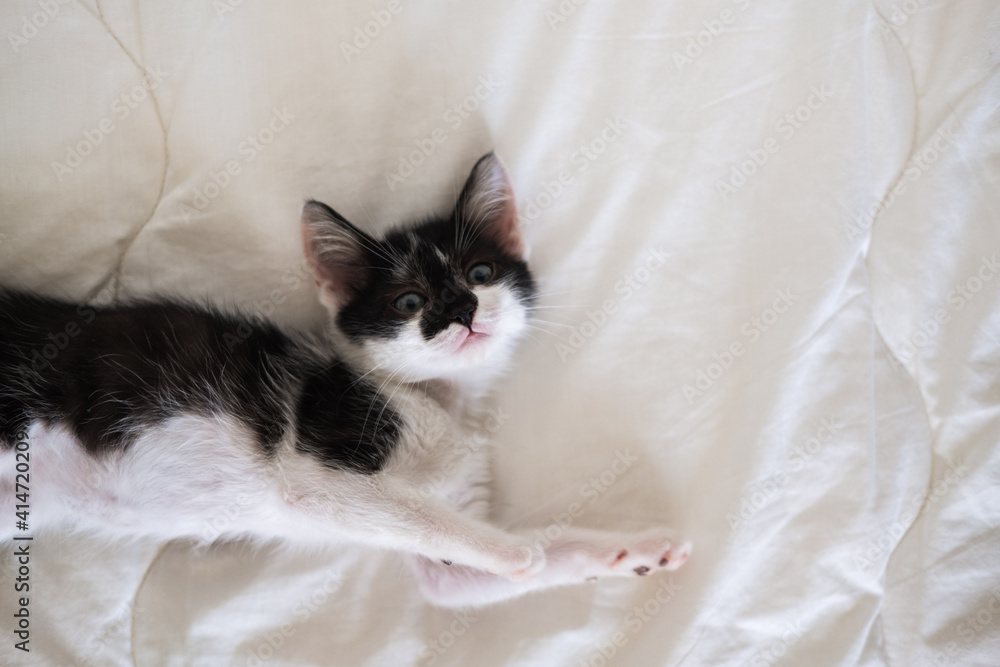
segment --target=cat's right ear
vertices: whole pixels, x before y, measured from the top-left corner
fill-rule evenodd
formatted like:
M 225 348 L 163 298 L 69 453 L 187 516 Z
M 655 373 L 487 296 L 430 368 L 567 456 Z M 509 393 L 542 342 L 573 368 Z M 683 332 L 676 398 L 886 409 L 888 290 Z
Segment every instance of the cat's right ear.
M 318 201 L 309 200 L 304 207 L 301 218 L 301 231 L 304 254 L 312 269 L 320 292 L 320 300 L 327 308 L 338 309 L 348 302 L 365 283 L 372 264 L 369 248 L 375 247 L 376 243 L 371 237 L 355 227 L 330 207 Z

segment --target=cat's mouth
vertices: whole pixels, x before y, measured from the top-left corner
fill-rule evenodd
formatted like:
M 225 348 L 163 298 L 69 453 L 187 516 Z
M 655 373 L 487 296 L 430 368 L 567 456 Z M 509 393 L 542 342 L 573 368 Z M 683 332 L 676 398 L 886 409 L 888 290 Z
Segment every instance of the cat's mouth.
M 470 328 L 464 327 L 455 331 L 450 341 L 450 346 L 453 353 L 463 352 L 467 350 L 473 349 L 481 346 L 483 342 L 491 336 L 485 331 L 474 327 Z
M 473 331 L 466 331 L 464 339 L 459 346 L 460 351 L 472 346 L 477 345 L 477 343 L 489 337 L 489 335 L 483 332 Z

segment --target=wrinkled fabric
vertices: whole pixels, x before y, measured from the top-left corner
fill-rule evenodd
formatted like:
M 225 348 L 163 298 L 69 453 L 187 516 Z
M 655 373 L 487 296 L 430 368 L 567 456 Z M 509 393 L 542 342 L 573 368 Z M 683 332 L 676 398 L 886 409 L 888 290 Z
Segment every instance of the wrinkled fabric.
M 0 105 L 0 284 L 98 303 L 152 295 L 177 296 L 238 307 L 292 326 L 316 326 L 323 318 L 299 245 L 298 213 L 305 198 L 321 199 L 370 232 L 448 209 L 475 159 L 494 148 L 509 168 L 541 295 L 535 326 L 493 400 L 497 523 L 551 533 L 573 525 L 623 530 L 668 523 L 695 543 L 689 565 L 676 573 L 569 587 L 466 613 L 437 610 L 423 602 L 401 556 L 358 549 L 301 552 L 274 545 L 110 543 L 101 536 L 38 533 L 33 544 L 30 654 L 13 650 L 13 546 L 0 547 L 0 663 L 30 665 L 900 665 L 987 665 L 1000 657 L 1000 227 L 999 12 L 989 0 L 786 3 L 745 0 L 658 2 L 448 2 L 288 3 L 17 0 L 0 5 Z M 206 525 L 207 537 L 239 509 L 236 498 Z

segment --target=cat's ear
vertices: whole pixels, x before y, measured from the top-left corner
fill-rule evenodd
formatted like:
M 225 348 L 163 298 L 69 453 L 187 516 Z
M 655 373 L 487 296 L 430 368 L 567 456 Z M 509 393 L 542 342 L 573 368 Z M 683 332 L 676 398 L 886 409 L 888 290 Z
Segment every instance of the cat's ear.
M 372 263 L 369 249 L 376 246 L 374 239 L 355 227 L 330 207 L 318 201 L 309 200 L 304 207 L 301 218 L 301 231 L 304 253 L 306 258 L 313 270 L 316 282 L 320 289 L 320 301 L 329 308 L 336 309 L 348 302 L 367 280 Z
M 456 211 L 457 224 L 467 226 L 477 233 L 485 235 L 501 246 L 507 252 L 518 257 L 525 256 L 525 248 L 521 235 L 512 187 L 506 171 L 500 160 L 491 152 L 482 157 L 473 168 L 458 200 Z

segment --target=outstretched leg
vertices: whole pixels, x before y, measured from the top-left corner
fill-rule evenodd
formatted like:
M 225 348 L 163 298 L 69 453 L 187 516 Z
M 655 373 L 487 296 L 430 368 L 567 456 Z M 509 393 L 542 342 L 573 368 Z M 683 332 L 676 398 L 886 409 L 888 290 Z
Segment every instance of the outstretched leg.
M 434 562 L 447 561 L 518 580 L 528 580 L 544 567 L 545 550 L 527 537 L 508 532 L 459 511 L 436 498 L 421 496 L 416 488 L 403 481 L 384 477 L 366 477 L 355 474 L 326 471 L 321 475 L 290 475 L 291 482 L 282 491 L 285 505 L 290 509 L 293 519 L 306 520 L 317 537 L 335 535 L 363 544 L 413 554 Z
M 423 594 L 434 604 L 444 607 L 464 607 L 482 605 L 518 596 L 533 591 L 564 585 L 581 583 L 611 576 L 643 576 L 660 571 L 673 571 L 683 565 L 691 551 L 690 543 L 668 529 L 653 529 L 636 533 L 622 533 L 575 528 L 570 528 L 545 547 L 545 565 L 531 581 L 513 581 L 465 566 L 451 565 L 420 557 L 413 560 Z

